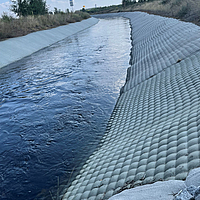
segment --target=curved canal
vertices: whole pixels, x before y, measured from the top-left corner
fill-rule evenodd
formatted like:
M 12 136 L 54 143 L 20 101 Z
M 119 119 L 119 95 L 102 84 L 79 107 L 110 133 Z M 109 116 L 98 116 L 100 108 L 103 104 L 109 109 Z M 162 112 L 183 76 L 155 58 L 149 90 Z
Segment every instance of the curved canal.
M 70 37 L 6 67 L 0 70 L 0 199 L 13 200 L 45 199 L 47 195 L 51 200 L 51 195 L 54 196 L 57 187 L 65 180 L 64 184 L 69 184 L 84 162 L 99 144 L 101 138 L 105 131 L 107 122 L 118 98 L 120 89 L 124 83 L 126 75 L 126 70 L 129 65 L 129 57 L 131 45 L 129 20 L 122 18 L 110 18 L 106 19 L 100 19 L 99 23 L 88 29 Z

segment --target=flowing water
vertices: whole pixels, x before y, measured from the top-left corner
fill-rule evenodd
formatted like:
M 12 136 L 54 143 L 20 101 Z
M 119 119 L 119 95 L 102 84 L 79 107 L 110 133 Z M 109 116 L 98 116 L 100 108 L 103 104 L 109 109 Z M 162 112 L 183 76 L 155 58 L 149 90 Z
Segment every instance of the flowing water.
M 54 194 L 53 188 L 62 181 L 66 180 L 65 184 L 69 184 L 84 162 L 99 144 L 101 138 L 105 131 L 107 122 L 118 98 L 120 89 L 124 83 L 126 75 L 126 70 L 129 65 L 129 55 L 131 46 L 130 41 L 130 31 L 129 20 L 122 18 L 112 18 L 108 19 L 100 19 L 99 23 L 92 27 L 55 44 L 0 70 L 0 199 L 13 200 L 20 200 L 39 199 L 46 195 Z

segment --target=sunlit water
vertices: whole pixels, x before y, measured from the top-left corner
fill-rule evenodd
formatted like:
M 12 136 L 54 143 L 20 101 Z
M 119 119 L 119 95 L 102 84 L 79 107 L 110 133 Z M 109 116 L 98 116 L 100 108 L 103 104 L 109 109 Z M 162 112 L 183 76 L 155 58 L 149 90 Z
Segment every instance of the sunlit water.
M 88 29 L 40 51 L 22 60 L 0 70 L 0 199 L 13 200 L 20 200 L 39 199 L 47 195 L 54 195 L 56 186 L 59 179 L 59 185 L 63 180 L 65 184 L 69 184 L 84 162 L 95 149 L 99 143 L 101 138 L 105 131 L 107 122 L 118 98 L 120 89 L 124 83 L 129 61 L 130 45 L 130 33 L 129 20 L 122 18 L 116 18 L 114 19 L 101 19 L 98 24 Z

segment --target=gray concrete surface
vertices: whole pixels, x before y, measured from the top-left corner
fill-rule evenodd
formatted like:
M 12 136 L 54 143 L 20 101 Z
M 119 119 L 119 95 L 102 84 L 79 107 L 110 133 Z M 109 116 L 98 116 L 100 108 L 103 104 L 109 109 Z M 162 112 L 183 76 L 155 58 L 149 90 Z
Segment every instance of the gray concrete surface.
M 182 200 L 196 200 L 200 198 L 200 168 L 196 168 L 196 169 L 191 170 L 185 181 L 172 180 L 170 181 L 157 182 L 153 184 L 146 185 L 137 187 L 132 189 L 126 190 L 108 199 L 111 200 L 142 200 L 146 199 L 151 200 Z
M 0 68 L 19 60 L 29 55 L 55 43 L 66 38 L 67 37 L 79 32 L 97 23 L 98 23 L 98 19 L 94 18 L 89 18 L 89 19 L 74 23 L 47 30 L 40 31 L 28 34 L 28 35 L 20 37 L 14 38 L 13 38 L 0 42 Z
M 112 196 L 114 197 L 109 198 L 109 200 L 173 200 L 175 195 L 175 194 L 179 193 L 182 189 L 186 187 L 184 181 L 175 180 L 171 180 L 169 181 L 157 182 L 153 184 L 146 185 L 137 187 L 132 189 L 126 190 L 122 192 L 119 194 Z
M 200 166 L 200 150 L 199 145 L 200 127 L 200 27 L 193 24 L 179 21 L 179 20 L 162 17 L 139 12 L 132 13 L 122 13 L 102 15 L 105 17 L 112 17 L 123 16 L 130 19 L 132 44 L 130 67 L 127 75 L 126 82 L 108 123 L 108 128 L 99 147 L 89 158 L 76 178 L 72 183 L 70 187 L 66 189 L 63 199 L 70 200 L 78 199 L 97 200 L 108 199 L 115 194 L 123 190 L 131 188 L 154 183 L 160 187 L 156 182 L 160 181 L 183 180 L 187 177 L 189 171 Z M 156 196 L 160 194 L 158 190 L 155 198 L 155 194 L 151 194 L 153 199 L 160 199 Z M 162 182 L 169 186 L 173 182 Z M 168 199 L 167 194 L 163 191 L 166 195 L 161 199 Z M 179 186 L 176 191 L 172 190 L 172 192 L 178 192 Z M 169 188 L 168 192 L 173 188 Z

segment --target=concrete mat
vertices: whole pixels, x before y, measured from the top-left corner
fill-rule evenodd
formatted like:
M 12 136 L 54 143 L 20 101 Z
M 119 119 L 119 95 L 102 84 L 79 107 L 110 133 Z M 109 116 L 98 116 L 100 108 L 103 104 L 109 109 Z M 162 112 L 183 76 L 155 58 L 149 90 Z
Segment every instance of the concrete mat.
M 200 127 L 200 35 L 200 28 L 194 25 L 176 20 L 157 16 L 149 15 L 145 13 L 135 12 L 137 13 L 120 14 L 130 18 L 132 29 L 132 43 L 133 47 L 131 55 L 131 65 L 125 86 L 121 93 L 108 124 L 108 128 L 102 140 L 101 146 L 90 156 L 78 175 L 71 185 L 66 191 L 63 199 L 70 200 L 97 200 L 108 199 L 112 196 L 120 191 L 141 185 L 149 184 L 156 181 L 183 180 L 186 178 L 190 170 L 200 166 L 200 151 L 199 147 Z

